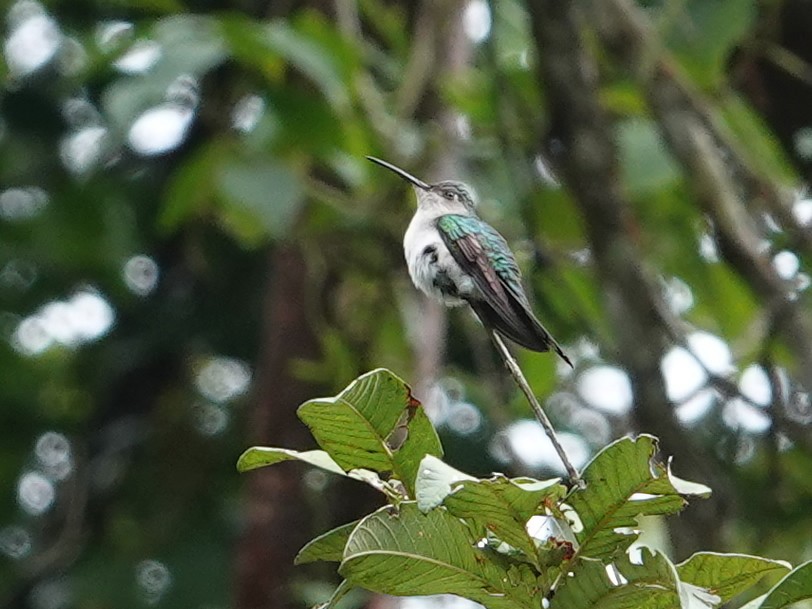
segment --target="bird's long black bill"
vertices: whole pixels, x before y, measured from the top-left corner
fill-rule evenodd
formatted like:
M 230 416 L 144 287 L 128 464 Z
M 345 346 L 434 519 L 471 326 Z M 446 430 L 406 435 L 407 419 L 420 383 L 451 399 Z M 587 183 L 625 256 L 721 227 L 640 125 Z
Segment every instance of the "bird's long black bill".
M 367 159 L 379 165 L 392 171 L 415 186 L 425 190 L 427 190 L 431 187 L 426 183 L 420 180 L 404 170 L 384 160 L 371 156 L 366 156 Z

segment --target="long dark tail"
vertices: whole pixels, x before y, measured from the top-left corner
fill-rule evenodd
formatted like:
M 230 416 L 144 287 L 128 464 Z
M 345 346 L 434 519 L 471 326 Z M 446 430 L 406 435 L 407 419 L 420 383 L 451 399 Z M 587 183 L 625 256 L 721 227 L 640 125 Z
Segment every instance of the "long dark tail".
M 493 329 L 517 344 L 531 350 L 539 352 L 555 351 L 569 366 L 574 367 L 571 361 L 553 337 L 531 312 L 520 306 L 515 307 L 516 317 L 512 319 L 507 319 L 496 312 L 493 308 L 483 301 L 470 301 L 470 305 L 477 316 L 486 328 Z

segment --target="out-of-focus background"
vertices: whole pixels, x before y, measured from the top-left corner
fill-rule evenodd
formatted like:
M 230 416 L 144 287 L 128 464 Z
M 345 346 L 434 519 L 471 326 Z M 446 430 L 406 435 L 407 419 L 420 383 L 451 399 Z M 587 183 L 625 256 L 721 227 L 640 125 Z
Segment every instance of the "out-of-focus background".
M 167 607 L 252 609 L 302 607 L 325 599 L 336 578 L 330 565 L 293 568 L 292 555 L 306 540 L 381 503 L 366 487 L 291 464 L 239 476 L 233 465 L 248 445 L 314 446 L 294 408 L 308 398 L 334 394 L 359 373 L 386 365 L 412 384 L 440 430 L 449 462 L 472 473 L 559 475 L 558 460 L 496 358 L 483 331 L 465 310 L 447 312 L 421 298 L 408 281 L 400 243 L 415 202 L 405 183 L 363 158 L 374 153 L 428 180 L 463 178 L 479 192 L 481 215 L 503 232 L 519 258 L 535 310 L 576 362 L 571 371 L 550 355 L 516 352 L 578 466 L 614 438 L 634 431 L 656 434 L 677 475 L 711 485 L 716 494 L 668 523 L 647 522 L 652 539 L 678 560 L 699 549 L 749 552 L 796 561 L 812 556 L 812 310 L 809 293 L 812 252 L 812 200 L 805 191 L 812 167 L 812 5 L 804 0 L 423 0 L 7 0 L 3 5 L 0 104 L 0 609 Z M 395 601 L 358 595 L 353 603 L 391 603 Z

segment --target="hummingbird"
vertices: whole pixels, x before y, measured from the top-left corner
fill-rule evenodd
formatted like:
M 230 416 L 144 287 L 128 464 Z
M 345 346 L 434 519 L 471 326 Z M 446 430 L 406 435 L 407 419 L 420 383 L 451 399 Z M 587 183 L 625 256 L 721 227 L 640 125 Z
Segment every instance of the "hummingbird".
M 410 277 L 417 288 L 451 307 L 468 304 L 486 328 L 495 331 L 521 346 L 534 351 L 544 352 L 553 350 L 572 368 L 572 363 L 557 342 L 533 314 L 523 286 L 520 269 L 506 241 L 495 229 L 478 217 L 471 189 L 463 182 L 449 180 L 428 184 L 395 165 L 368 155 L 369 160 L 394 172 L 413 186 L 417 199 L 417 209 L 404 235 L 404 251 Z

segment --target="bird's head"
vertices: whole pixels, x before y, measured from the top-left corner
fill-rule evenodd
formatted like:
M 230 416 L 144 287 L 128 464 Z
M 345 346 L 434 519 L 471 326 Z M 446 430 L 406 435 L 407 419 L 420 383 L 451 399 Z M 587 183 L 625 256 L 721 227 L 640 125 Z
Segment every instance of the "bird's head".
M 423 209 L 439 209 L 446 213 L 466 215 L 476 215 L 476 202 L 470 188 L 462 182 L 456 181 L 442 181 L 435 184 L 429 184 L 415 177 L 404 170 L 392 164 L 372 156 L 367 156 L 367 159 L 392 171 L 411 184 L 416 192 L 418 208 Z

